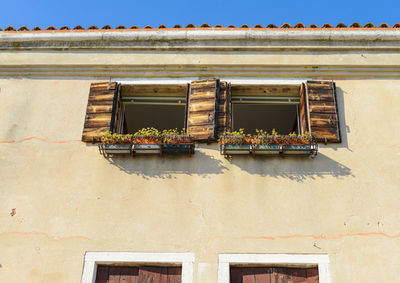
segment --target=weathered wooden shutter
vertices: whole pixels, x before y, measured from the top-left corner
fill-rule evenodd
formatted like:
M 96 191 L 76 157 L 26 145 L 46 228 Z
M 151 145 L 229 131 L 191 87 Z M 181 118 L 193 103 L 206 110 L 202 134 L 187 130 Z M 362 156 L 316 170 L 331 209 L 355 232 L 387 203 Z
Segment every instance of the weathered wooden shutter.
M 218 98 L 218 119 L 217 123 L 218 137 L 228 131 L 232 131 L 232 109 L 231 94 L 231 90 L 230 83 L 225 82 L 221 81 L 220 86 Z
M 338 114 L 336 95 L 336 88 L 334 82 L 314 81 L 309 81 L 302 87 L 301 96 L 301 115 L 303 127 L 303 131 L 309 131 L 318 142 L 325 142 L 340 143 L 341 139 Z
M 116 112 L 118 105 L 119 98 L 118 85 L 116 82 L 106 82 L 104 83 L 95 83 L 91 84 L 85 120 L 82 137 L 82 141 L 87 142 L 99 142 L 103 134 L 108 131 L 113 131 L 116 122 Z
M 154 267 L 148 266 L 150 267 L 140 267 L 139 270 L 138 282 L 145 282 L 162 283 L 166 282 L 171 283 L 181 283 L 181 267 Z
M 204 80 L 200 81 L 194 81 L 190 83 L 187 99 L 187 108 L 186 123 L 187 129 L 194 137 L 197 141 L 211 141 L 216 139 L 217 133 L 217 129 L 216 118 L 218 114 L 218 97 L 220 84 L 219 80 Z
M 113 282 L 118 283 L 126 282 L 135 283 L 142 283 L 146 282 L 159 283 L 181 283 L 181 279 L 182 267 L 162 267 L 142 266 L 138 267 L 132 266 L 113 266 L 99 265 L 97 268 L 96 283 L 109 283 Z
M 94 282 L 98 283 L 123 282 L 130 282 L 134 283 L 138 282 L 138 277 L 139 269 L 138 267 L 124 266 L 107 266 L 99 265 L 97 268 L 96 281 Z
M 230 283 L 269 283 L 278 282 L 287 283 L 291 282 L 306 283 L 319 283 L 318 267 L 306 268 L 298 268 L 276 267 L 230 267 Z
M 217 79 L 211 80 L 193 81 L 189 86 L 187 97 L 186 114 L 185 126 L 192 134 L 197 141 L 215 141 L 219 135 L 227 131 L 231 130 L 232 124 L 231 98 L 230 85 L 226 82 L 221 82 Z

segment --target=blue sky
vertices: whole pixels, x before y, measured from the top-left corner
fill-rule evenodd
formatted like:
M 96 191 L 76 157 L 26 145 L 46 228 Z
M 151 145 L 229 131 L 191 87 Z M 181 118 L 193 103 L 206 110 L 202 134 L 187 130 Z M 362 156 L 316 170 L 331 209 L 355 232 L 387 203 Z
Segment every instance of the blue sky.
M 91 25 L 97 25 L 99 28 L 107 24 L 113 27 L 120 25 L 130 26 L 135 25 L 142 27 L 149 24 L 156 28 L 161 24 L 171 27 L 176 24 L 185 25 L 191 22 L 197 26 L 203 23 L 207 23 L 211 25 L 221 24 L 225 26 L 232 24 L 238 26 L 245 24 L 252 26 L 256 24 L 266 25 L 272 23 L 279 26 L 286 22 L 293 25 L 299 22 L 309 25 L 313 23 L 319 26 L 325 23 L 335 24 L 342 22 L 348 25 L 354 22 L 358 22 L 363 25 L 369 22 L 378 25 L 385 22 L 391 26 L 395 23 L 400 22 L 400 1 L 377 1 L 327 0 L 323 1 L 317 0 L 312 1 L 306 0 L 276 0 L 272 1 L 268 0 L 232 0 L 228 1 L 222 0 L 209 0 L 195 1 L 185 0 L 157 1 L 145 0 L 141 1 L 131 0 L 116 0 L 112 1 L 98 0 L 72 0 L 68 1 L 30 0 L 15 1 L 11 0 L 2 0 L 0 12 L 0 27 L 4 28 L 11 25 L 16 28 L 25 25 L 29 28 L 36 26 L 44 28 L 53 25 L 58 28 L 64 25 L 72 26 L 81 25 L 86 28 Z

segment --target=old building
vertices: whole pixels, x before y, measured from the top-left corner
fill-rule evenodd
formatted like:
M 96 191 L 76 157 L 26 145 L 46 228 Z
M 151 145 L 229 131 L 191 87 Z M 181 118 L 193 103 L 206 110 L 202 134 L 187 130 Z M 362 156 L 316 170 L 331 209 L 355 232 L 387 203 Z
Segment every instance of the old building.
M 400 53 L 400 25 L 367 25 L 308 27 L 303 25 L 222 27 L 204 26 L 125 28 L 51 28 L 46 30 L 9 27 L 0 32 L 0 186 L 0 282 L 180 282 L 184 283 L 273 282 L 399 282 L 400 252 L 399 167 Z M 196 144 L 180 147 L 176 144 L 141 147 L 128 142 L 123 155 L 99 144 L 105 132 L 128 134 L 150 125 L 159 129 L 186 128 L 191 132 Z M 257 129 L 304 136 L 310 133 L 313 137 L 309 147 L 289 147 L 281 141 L 266 155 L 253 140 L 230 148 L 217 142 L 224 133 L 242 128 L 253 135 Z

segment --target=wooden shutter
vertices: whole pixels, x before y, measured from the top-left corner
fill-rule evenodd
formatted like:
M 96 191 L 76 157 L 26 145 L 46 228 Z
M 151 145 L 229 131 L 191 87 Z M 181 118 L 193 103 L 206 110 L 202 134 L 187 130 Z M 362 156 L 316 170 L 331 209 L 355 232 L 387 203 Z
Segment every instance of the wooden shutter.
M 303 127 L 303 131 L 309 131 L 317 141 L 322 142 L 340 143 L 341 139 L 338 114 L 336 95 L 336 88 L 334 82 L 314 81 L 309 81 L 302 87 L 301 96 L 301 115 Z
M 138 283 L 138 279 L 139 269 L 138 267 L 124 266 L 105 266 L 99 265 L 97 268 L 96 283 Z
M 219 92 L 219 87 L 220 83 L 219 80 L 205 80 L 201 81 L 194 81 L 190 83 L 187 99 L 186 122 L 187 130 L 190 131 L 196 140 L 201 141 L 211 141 L 216 139 L 217 131 L 216 118 L 218 114 L 218 102 L 217 100 Z
M 95 83 L 91 84 L 85 120 L 82 137 L 82 141 L 87 142 L 99 142 L 103 134 L 108 131 L 113 131 L 116 122 L 115 113 L 117 108 L 119 91 L 118 93 L 118 84 L 115 82 L 107 82 L 103 83 Z
M 225 82 L 221 81 L 220 86 L 218 98 L 218 119 L 217 123 L 218 135 L 219 136 L 223 134 L 227 131 L 232 131 L 232 111 L 231 92 L 231 88 L 230 83 Z
M 210 80 L 194 81 L 188 87 L 186 111 L 185 127 L 190 131 L 196 140 L 201 141 L 213 141 L 217 139 L 217 137 L 227 131 L 230 131 L 232 127 L 232 115 L 231 92 L 230 84 L 226 82 L 221 82 L 217 79 Z
M 97 268 L 96 283 L 181 283 L 182 267 L 169 267 L 147 266 L 142 266 L 138 267 L 132 266 L 113 266 L 99 265 Z
M 272 283 L 276 282 L 285 283 L 291 283 L 295 282 L 300 283 L 319 283 L 318 267 L 308 268 L 297 268 L 275 267 L 230 267 L 230 283 Z

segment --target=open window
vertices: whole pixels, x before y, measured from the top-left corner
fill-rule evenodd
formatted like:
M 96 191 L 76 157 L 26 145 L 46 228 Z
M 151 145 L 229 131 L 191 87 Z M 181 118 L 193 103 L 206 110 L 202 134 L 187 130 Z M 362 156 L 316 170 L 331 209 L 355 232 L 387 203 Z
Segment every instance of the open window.
M 319 142 L 341 142 L 337 107 L 335 82 L 311 81 L 297 85 L 232 85 L 228 82 L 217 79 L 208 80 L 194 81 L 187 85 L 123 85 L 113 82 L 92 84 L 89 95 L 86 118 L 83 131 L 82 140 L 86 142 L 100 142 L 102 135 L 108 131 L 121 134 L 132 133 L 143 127 L 155 127 L 160 129 L 171 128 L 184 128 L 190 131 L 196 141 L 214 142 L 225 132 L 243 128 L 250 133 L 254 133 L 255 129 L 263 129 L 269 132 L 274 128 L 280 133 L 285 134 L 292 132 L 299 134 L 309 133 Z
M 257 129 L 263 129 L 270 133 L 274 128 L 278 133 L 285 134 L 293 133 L 301 134 L 300 111 L 300 85 L 231 85 L 232 97 L 233 130 L 245 129 L 248 134 L 255 134 Z
M 120 133 L 134 133 L 143 128 L 152 127 L 159 129 L 182 129 L 185 125 L 185 112 L 187 85 L 121 85 L 121 112 L 123 113 L 124 121 L 116 131 Z

